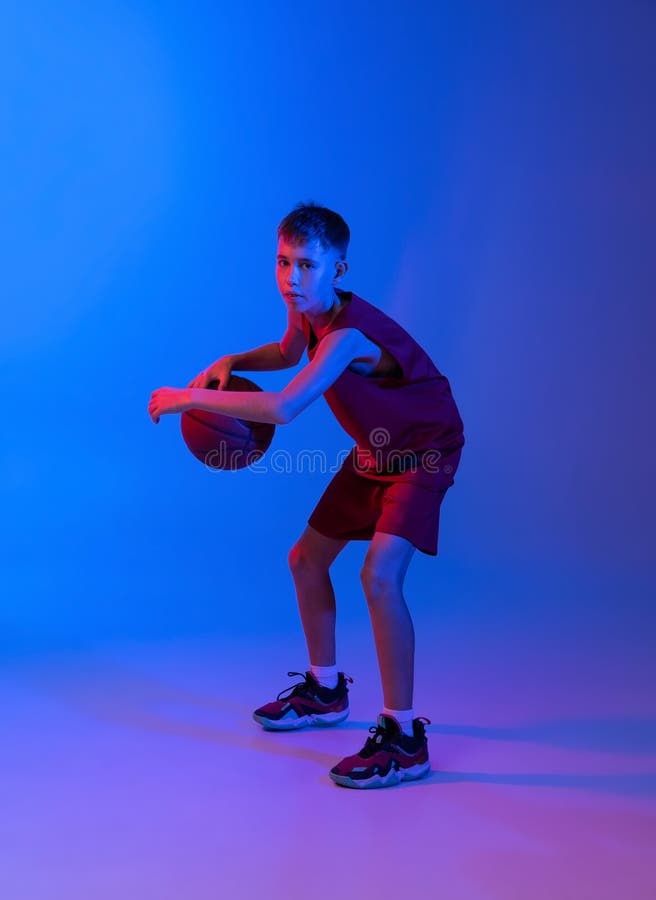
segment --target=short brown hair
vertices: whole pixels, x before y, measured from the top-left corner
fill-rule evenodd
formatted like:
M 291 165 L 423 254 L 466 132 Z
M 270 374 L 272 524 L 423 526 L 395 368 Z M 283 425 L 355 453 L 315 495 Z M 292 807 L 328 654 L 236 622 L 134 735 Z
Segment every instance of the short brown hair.
M 319 241 L 325 252 L 331 247 L 337 250 L 341 259 L 345 259 L 350 239 L 350 230 L 343 218 L 337 213 L 312 201 L 298 203 L 295 207 L 279 224 L 277 230 L 278 238 L 283 238 L 293 245 L 304 242 Z

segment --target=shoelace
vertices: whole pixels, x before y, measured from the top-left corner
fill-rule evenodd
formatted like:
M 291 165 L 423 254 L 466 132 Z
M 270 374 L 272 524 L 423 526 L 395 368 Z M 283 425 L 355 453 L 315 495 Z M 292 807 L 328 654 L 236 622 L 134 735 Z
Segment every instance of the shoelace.
M 297 696 L 309 696 L 313 695 L 315 689 L 310 680 L 308 674 L 299 672 L 288 672 L 289 677 L 297 675 L 303 678 L 303 681 L 281 691 L 277 696 L 277 700 L 285 699 L 287 700 Z M 345 674 L 345 681 L 353 684 L 353 679 Z M 292 691 L 288 696 L 283 698 L 283 695 L 290 690 Z
M 386 727 L 378 724 L 369 728 L 369 732 L 373 732 L 372 737 L 368 738 L 363 748 L 358 754 L 361 758 L 369 758 L 382 749 L 391 749 L 392 745 L 392 739 L 390 730 Z M 417 717 L 419 721 L 431 724 L 431 720 L 425 717 Z

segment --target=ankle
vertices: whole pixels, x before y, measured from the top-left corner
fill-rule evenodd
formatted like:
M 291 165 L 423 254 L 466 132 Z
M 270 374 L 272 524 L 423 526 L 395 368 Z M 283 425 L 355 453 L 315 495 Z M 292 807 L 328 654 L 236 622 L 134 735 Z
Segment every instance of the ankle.
M 310 669 L 311 673 L 316 679 L 321 686 L 331 689 L 334 689 L 338 683 L 338 672 L 337 665 L 329 666 L 316 666 L 311 664 Z
M 414 712 L 413 708 L 402 710 L 398 710 L 391 708 L 385 706 L 382 711 L 382 715 L 390 716 L 396 719 L 400 726 L 403 733 L 409 736 L 414 736 L 414 726 L 413 724 Z

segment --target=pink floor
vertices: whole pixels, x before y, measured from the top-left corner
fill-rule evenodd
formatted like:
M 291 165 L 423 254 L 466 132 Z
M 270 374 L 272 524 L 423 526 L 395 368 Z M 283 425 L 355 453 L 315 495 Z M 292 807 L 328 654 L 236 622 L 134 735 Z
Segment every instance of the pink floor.
M 264 733 L 251 719 L 251 710 L 297 680 L 285 672 L 307 666 L 302 635 L 258 637 L 255 653 L 247 637 L 105 644 L 82 651 L 25 656 L 4 665 L 0 690 L 3 710 L 1 879 L 3 900 L 216 900 L 220 898 L 359 898 L 400 895 L 451 900 L 585 900 L 641 900 L 656 897 L 653 848 L 656 837 L 656 704 L 641 676 L 645 662 L 636 655 L 617 674 L 610 651 L 595 657 L 583 644 L 561 643 L 559 655 L 552 653 L 547 633 L 533 645 L 418 617 L 415 715 L 427 715 L 432 774 L 421 781 L 379 791 L 355 791 L 334 786 L 326 773 L 336 761 L 360 748 L 382 704 L 373 642 L 364 622 L 341 629 L 338 663 L 352 677 L 350 718 L 336 729 Z

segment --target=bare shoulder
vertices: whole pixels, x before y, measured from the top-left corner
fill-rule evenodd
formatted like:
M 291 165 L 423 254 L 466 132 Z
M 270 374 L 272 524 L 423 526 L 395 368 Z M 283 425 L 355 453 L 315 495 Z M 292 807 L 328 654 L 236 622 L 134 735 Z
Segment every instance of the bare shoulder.
M 357 354 L 357 348 L 360 332 L 356 329 L 345 327 L 328 332 L 319 341 L 312 359 L 289 383 L 281 393 L 282 418 L 285 423 L 289 422 L 306 407 L 326 391 L 346 369 Z
M 317 346 L 317 351 L 329 352 L 337 348 L 347 348 L 355 353 L 363 347 L 363 340 L 366 340 L 363 334 L 359 329 L 352 327 L 341 327 L 333 330 L 321 337 Z

